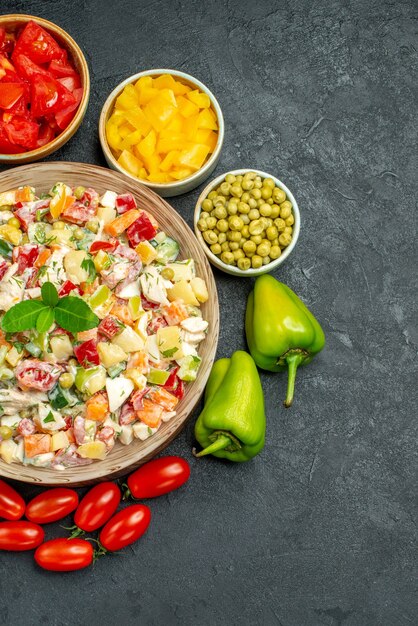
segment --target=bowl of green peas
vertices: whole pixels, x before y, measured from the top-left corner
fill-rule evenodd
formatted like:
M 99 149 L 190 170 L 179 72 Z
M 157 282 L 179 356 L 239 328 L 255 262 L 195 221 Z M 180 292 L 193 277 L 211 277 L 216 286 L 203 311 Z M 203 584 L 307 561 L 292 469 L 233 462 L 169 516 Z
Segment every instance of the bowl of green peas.
M 291 253 L 297 242 L 300 229 L 300 215 L 298 205 L 291 191 L 277 178 L 262 171 L 251 169 L 239 169 L 220 175 L 205 187 L 198 199 L 194 215 L 194 226 L 196 235 L 211 263 L 220 270 L 236 276 L 255 276 L 271 271 L 285 261 Z

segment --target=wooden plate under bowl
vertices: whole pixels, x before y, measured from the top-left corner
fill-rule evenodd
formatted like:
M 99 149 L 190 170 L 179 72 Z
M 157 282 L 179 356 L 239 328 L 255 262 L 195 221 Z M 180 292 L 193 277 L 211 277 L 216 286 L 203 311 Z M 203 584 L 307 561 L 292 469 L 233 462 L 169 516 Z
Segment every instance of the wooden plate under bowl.
M 163 425 L 152 437 L 143 442 L 136 440 L 128 447 L 118 443 L 104 461 L 95 461 L 90 465 L 66 469 L 62 471 L 17 464 L 7 464 L 0 459 L 0 475 L 7 478 L 40 485 L 72 485 L 77 486 L 95 483 L 108 478 L 115 478 L 128 472 L 151 458 L 165 448 L 180 431 L 201 397 L 215 357 L 219 331 L 219 312 L 217 292 L 213 275 L 205 255 L 194 234 L 185 222 L 169 204 L 145 186 L 123 175 L 101 167 L 79 163 L 48 162 L 17 167 L 0 174 L 0 192 L 24 185 L 32 185 L 38 193 L 47 191 L 58 181 L 71 185 L 91 186 L 101 194 L 108 189 L 121 193 L 129 191 L 135 195 L 139 206 L 153 214 L 158 221 L 162 229 L 179 242 L 181 259 L 191 257 L 195 260 L 197 275 L 203 278 L 206 282 L 210 296 L 209 301 L 201 306 L 203 316 L 209 323 L 208 335 L 201 345 L 200 354 L 202 361 L 196 381 L 186 385 L 186 392 L 178 407 L 177 415 L 171 420 Z

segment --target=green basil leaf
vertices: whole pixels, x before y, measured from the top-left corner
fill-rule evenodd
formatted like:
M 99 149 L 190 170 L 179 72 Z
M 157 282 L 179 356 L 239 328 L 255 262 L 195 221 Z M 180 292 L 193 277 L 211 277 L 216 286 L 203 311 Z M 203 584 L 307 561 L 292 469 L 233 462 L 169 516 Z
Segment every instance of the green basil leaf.
M 0 239 L 0 255 L 10 258 L 12 257 L 13 246 L 10 243 L 3 239 Z
M 2 319 L 1 326 L 4 331 L 13 333 L 34 328 L 38 317 L 41 311 L 45 309 L 46 305 L 42 302 L 38 300 L 28 300 L 19 303 L 10 308 L 6 313 Z
M 55 314 L 55 320 L 60 327 L 71 332 L 79 332 L 97 327 L 100 321 L 87 304 L 80 298 L 72 296 L 67 296 L 60 299 L 54 310 Z
M 54 284 L 50 282 L 46 282 L 41 286 L 41 291 L 43 302 L 48 306 L 54 307 L 58 302 L 59 298 L 57 290 Z
M 54 321 L 54 309 L 50 307 L 47 307 L 41 311 L 38 316 L 36 322 L 36 329 L 39 333 L 43 333 L 48 331 Z

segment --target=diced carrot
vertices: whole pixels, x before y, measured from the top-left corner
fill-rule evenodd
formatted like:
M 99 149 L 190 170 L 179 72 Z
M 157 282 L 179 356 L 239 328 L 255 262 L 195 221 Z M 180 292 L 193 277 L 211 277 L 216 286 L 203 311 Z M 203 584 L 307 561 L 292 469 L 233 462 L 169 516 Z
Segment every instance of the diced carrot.
M 148 354 L 144 351 L 139 351 L 137 352 L 130 353 L 128 362 L 127 369 L 137 369 L 141 370 L 141 373 L 147 373 L 149 370 Z
M 98 329 L 97 328 L 93 328 L 85 331 L 81 331 L 77 333 L 77 341 L 83 342 L 91 340 L 91 339 L 96 340 L 97 338 L 98 333 Z
M 48 247 L 39 253 L 39 254 L 37 258 L 34 263 L 34 267 L 39 269 L 40 268 L 45 265 L 46 261 L 48 260 L 52 253 L 50 249 Z
M 0 346 L 5 346 L 9 349 L 13 346 L 7 341 L 6 341 L 4 332 L 1 329 L 0 331 Z
M 155 387 L 150 390 L 149 395 L 153 402 L 162 407 L 167 411 L 171 411 L 175 408 L 178 403 L 178 398 L 161 387 Z
M 143 408 L 139 411 L 137 411 L 137 418 L 151 428 L 157 428 L 160 424 L 163 411 L 162 407 L 154 403 L 146 398 L 143 398 Z
M 137 220 L 140 215 L 140 211 L 136 209 L 131 209 L 115 219 L 105 225 L 104 229 L 106 233 L 112 236 L 118 236 L 122 233 Z
M 25 455 L 27 458 L 31 458 L 40 454 L 49 453 L 51 444 L 51 436 L 48 434 L 35 433 L 37 434 L 28 435 L 24 437 L 24 445 Z
M 21 189 L 17 189 L 15 194 L 16 202 L 27 202 L 32 200 L 33 198 L 33 193 L 31 187 L 27 186 L 26 186 Z
M 122 299 L 118 299 L 113 305 L 111 309 L 110 313 L 116 317 L 125 324 L 132 326 L 135 323 L 131 316 L 127 302 L 123 301 Z
M 189 314 L 185 306 L 182 302 L 176 301 L 172 301 L 169 305 L 162 307 L 162 313 L 164 318 L 169 326 L 174 326 L 180 324 L 180 322 L 188 318 Z
M 86 411 L 85 418 L 88 419 L 101 422 L 104 421 L 109 414 L 109 408 L 108 399 L 106 394 L 102 392 L 98 392 L 88 399 L 86 403 Z

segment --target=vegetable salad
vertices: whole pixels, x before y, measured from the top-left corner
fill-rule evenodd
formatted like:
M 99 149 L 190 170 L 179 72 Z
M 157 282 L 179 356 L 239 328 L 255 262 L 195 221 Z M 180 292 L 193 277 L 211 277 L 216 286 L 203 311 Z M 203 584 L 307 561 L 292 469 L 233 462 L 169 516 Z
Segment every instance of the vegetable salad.
M 117 440 L 126 445 L 136 439 L 145 440 L 176 414 L 176 408 L 184 393 L 184 384 L 195 380 L 201 361 L 198 352 L 199 345 L 205 338 L 208 326 L 201 313 L 200 304 L 208 299 L 206 284 L 196 273 L 193 259 L 179 260 L 179 243 L 161 230 L 153 216 L 138 207 L 133 194 L 107 191 L 101 196 L 92 188 L 70 187 L 58 181 L 48 193 L 37 197 L 33 188 L 25 187 L 0 194 L 0 409 L 0 457 L 7 463 L 14 462 L 58 469 L 92 463 L 94 459 L 104 459 Z

